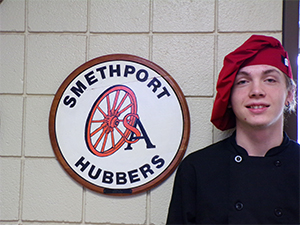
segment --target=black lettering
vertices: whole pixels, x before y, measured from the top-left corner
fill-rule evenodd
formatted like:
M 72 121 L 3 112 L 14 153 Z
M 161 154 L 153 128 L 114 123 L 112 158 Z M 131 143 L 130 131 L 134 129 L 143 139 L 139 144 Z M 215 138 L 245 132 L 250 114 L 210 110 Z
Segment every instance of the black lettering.
M 170 94 L 166 88 L 167 87 L 163 87 L 163 92 L 162 92 L 156 96 L 159 98 L 163 97 L 165 95 L 170 96 Z
M 102 182 L 104 183 L 111 184 L 113 181 L 113 176 L 114 174 L 112 172 L 108 171 L 104 171 L 103 176 Z
M 124 77 L 128 77 L 128 74 L 133 74 L 135 71 L 135 67 L 128 65 L 125 66 Z
M 148 177 L 147 172 L 151 174 L 155 173 L 154 172 L 151 168 L 152 167 L 148 164 L 144 164 L 146 165 L 141 166 L 139 169 L 143 175 L 145 179 L 146 178 Z
M 152 144 L 152 143 L 149 137 L 140 120 L 141 119 L 136 119 L 134 126 L 136 128 L 138 126 L 139 126 L 139 130 L 140 130 L 142 135 L 138 137 L 137 138 L 133 132 L 131 132 L 131 134 L 128 140 L 131 141 L 138 139 L 144 139 L 146 144 L 146 147 L 147 149 L 151 148 L 155 148 L 156 146 Z M 131 143 L 128 143 L 127 148 L 126 146 L 125 150 L 132 150 Z
M 90 169 L 88 174 L 90 178 L 95 179 L 97 179 L 99 176 L 102 170 L 99 168 L 98 169 L 96 173 L 95 174 L 94 176 L 93 174 L 93 170 L 94 172 L 95 167 L 93 164 Z
M 82 156 L 76 163 L 75 165 L 77 168 L 80 164 L 82 166 L 80 170 L 83 172 L 88 166 L 90 163 L 91 162 L 87 161 L 85 163 L 82 161 L 86 159 Z
M 161 82 L 156 78 L 155 77 L 146 85 L 150 88 L 152 85 L 153 87 L 152 92 L 153 90 L 154 94 L 161 85 Z
M 81 96 L 81 95 L 87 87 L 79 80 L 76 82 L 77 87 L 73 86 L 71 89 L 72 92 L 79 97 Z
M 152 161 L 151 159 L 152 164 L 156 165 L 156 168 L 159 169 L 165 164 L 165 163 L 164 159 L 159 157 L 159 155 L 155 155 L 152 159 Z
M 117 76 L 121 76 L 120 70 L 120 66 L 118 63 L 116 66 L 116 69 L 113 68 L 113 65 L 110 65 L 109 67 L 110 73 L 110 77 L 111 77 L 115 76 L 112 74 L 117 73 Z
M 147 71 L 142 69 L 140 70 L 136 73 L 136 77 L 138 81 L 144 82 L 148 79 L 148 75 L 149 76 Z M 142 73 L 144 73 L 144 76 L 141 76 Z
M 91 85 L 97 82 L 98 80 L 93 74 L 95 73 L 92 71 L 87 74 L 83 76 L 86 78 L 86 79 L 89 85 Z
M 137 175 L 138 171 L 137 169 L 133 169 L 135 170 L 128 171 L 128 175 L 131 183 L 137 182 L 140 181 L 140 178 L 138 178 L 138 173 Z
M 127 173 L 121 172 L 117 172 L 116 175 L 116 183 L 120 185 L 122 184 L 126 184 L 127 183 L 126 174 Z
M 107 78 L 106 77 L 104 71 L 105 69 L 106 71 L 106 66 L 98 68 L 95 70 L 98 72 L 100 72 L 102 80 L 103 79 Z
M 73 108 L 74 107 L 76 103 L 76 99 L 73 97 L 67 96 L 63 99 L 65 100 L 63 101 L 66 106 L 70 105 L 68 106 L 71 108 Z

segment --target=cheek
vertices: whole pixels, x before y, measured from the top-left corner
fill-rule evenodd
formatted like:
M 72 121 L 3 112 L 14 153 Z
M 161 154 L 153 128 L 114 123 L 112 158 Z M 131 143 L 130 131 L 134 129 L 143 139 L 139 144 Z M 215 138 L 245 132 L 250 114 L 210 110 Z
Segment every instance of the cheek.
M 285 90 L 280 89 L 278 90 L 274 90 L 270 93 L 272 93 L 272 97 L 275 102 L 278 102 L 278 104 L 282 104 L 284 105 L 286 101 L 287 100 L 289 99 L 289 95 L 287 91 Z
M 241 95 L 233 95 L 231 98 L 231 109 L 232 109 L 234 114 L 239 117 L 240 114 L 243 114 L 244 107 L 243 106 L 243 99 Z
M 238 90 L 233 90 L 231 94 L 230 101 L 230 106 L 233 107 L 231 106 L 236 105 L 242 102 L 242 99 L 245 92 L 237 91 Z

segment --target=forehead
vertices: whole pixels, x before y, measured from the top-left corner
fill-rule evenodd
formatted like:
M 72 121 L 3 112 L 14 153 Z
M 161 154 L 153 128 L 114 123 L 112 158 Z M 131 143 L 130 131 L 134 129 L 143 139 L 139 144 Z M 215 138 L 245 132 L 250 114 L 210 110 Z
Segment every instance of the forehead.
M 246 66 L 242 68 L 238 71 L 237 76 L 240 75 L 244 74 L 244 75 L 261 74 L 267 74 L 274 73 L 279 75 L 284 76 L 283 72 L 277 68 L 273 66 L 269 65 L 249 65 L 251 66 Z

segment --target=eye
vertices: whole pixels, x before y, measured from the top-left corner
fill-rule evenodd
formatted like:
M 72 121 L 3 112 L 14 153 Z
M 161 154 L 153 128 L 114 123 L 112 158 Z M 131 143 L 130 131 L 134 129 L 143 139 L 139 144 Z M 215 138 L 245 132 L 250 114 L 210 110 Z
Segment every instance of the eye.
M 248 80 L 246 79 L 239 79 L 241 80 L 237 80 L 236 85 L 242 85 L 248 83 Z
M 276 79 L 272 78 L 267 78 L 265 81 L 265 82 L 270 83 L 276 83 L 278 81 Z

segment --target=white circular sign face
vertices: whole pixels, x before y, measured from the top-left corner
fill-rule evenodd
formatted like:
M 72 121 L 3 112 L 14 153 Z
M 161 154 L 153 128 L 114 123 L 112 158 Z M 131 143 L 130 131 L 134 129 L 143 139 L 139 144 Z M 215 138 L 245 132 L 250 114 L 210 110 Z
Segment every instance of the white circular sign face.
M 104 194 L 123 195 L 133 194 L 148 190 L 166 179 L 176 169 L 184 154 L 188 143 L 190 127 L 189 113 L 185 99 L 178 85 L 162 68 L 147 60 L 131 55 L 118 54 L 103 56 L 92 60 L 80 66 L 68 76 L 57 92 L 53 101 L 50 113 L 49 125 L 50 137 L 53 149 L 58 160 L 66 170 L 73 178 L 86 187 Z

